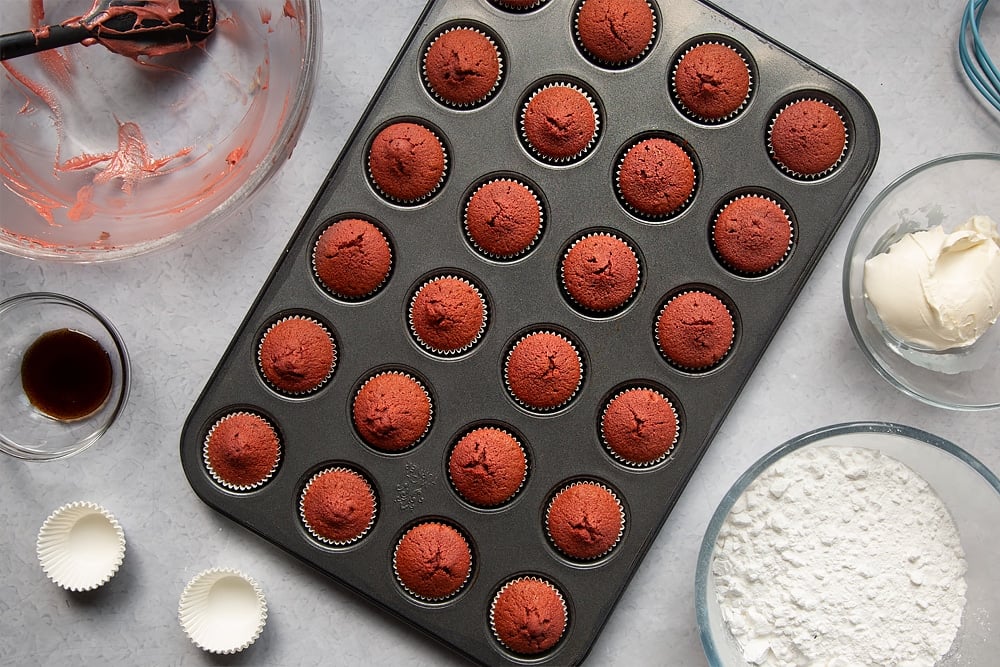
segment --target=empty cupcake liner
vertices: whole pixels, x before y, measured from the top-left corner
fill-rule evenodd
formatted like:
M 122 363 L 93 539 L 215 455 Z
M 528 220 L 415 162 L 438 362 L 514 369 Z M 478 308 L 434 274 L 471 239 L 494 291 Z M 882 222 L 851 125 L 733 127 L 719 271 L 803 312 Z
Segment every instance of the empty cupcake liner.
M 234 654 L 246 649 L 256 641 L 265 626 L 267 618 L 267 604 L 261 588 L 252 578 L 235 569 L 227 568 L 213 568 L 201 572 L 188 583 L 181 594 L 178 609 L 178 620 L 184 632 L 194 644 L 203 650 L 215 654 Z
M 457 487 L 449 474 L 448 478 L 452 488 L 463 500 L 476 507 L 490 509 L 501 507 L 511 502 L 522 490 L 528 477 L 530 462 L 526 449 L 518 437 L 508 429 L 498 426 L 485 425 L 473 428 L 466 431 L 456 438 L 449 450 L 449 463 L 453 452 L 458 443 L 466 437 L 480 430 L 491 429 L 501 432 L 509 436 L 519 448 L 525 461 L 525 469 L 518 487 L 505 499 L 496 504 L 484 504 L 474 502 L 466 497 Z
M 505 76 L 503 53 L 492 36 L 486 32 L 472 25 L 461 24 L 445 29 L 434 38 L 428 45 L 421 59 L 421 68 L 422 80 L 426 89 L 438 102 L 446 106 L 459 109 L 471 109 L 481 106 L 490 100 L 499 88 Z M 499 69 L 496 81 L 492 87 L 484 96 L 477 100 L 465 103 L 450 101 L 439 95 L 428 78 L 426 67 L 426 59 L 431 47 L 444 35 L 455 30 L 470 30 L 486 38 L 496 51 Z
M 486 330 L 490 314 L 488 310 L 486 301 L 480 289 L 469 280 L 459 276 L 449 274 L 437 276 L 424 282 L 412 295 L 408 309 L 408 321 L 411 334 L 421 347 L 435 355 L 450 357 L 460 355 L 472 349 L 481 339 Z M 473 339 L 461 348 L 453 349 L 442 349 L 436 348 L 425 341 L 416 330 L 413 317 L 414 308 L 417 298 L 422 290 L 429 285 L 440 279 L 450 279 L 459 281 L 470 287 L 478 297 L 482 306 L 482 322 L 478 331 Z
M 250 491 L 259 488 L 272 479 L 278 468 L 283 454 L 280 437 L 271 421 L 258 414 L 246 411 L 237 411 L 228 414 L 217 420 L 211 427 L 206 435 L 203 447 L 203 462 L 209 474 L 216 483 L 223 487 L 233 491 L 242 492 Z M 273 432 L 278 444 L 278 449 L 274 464 L 268 473 L 260 480 L 254 484 L 246 485 L 234 484 L 222 478 L 212 466 L 209 455 L 209 443 L 217 427 L 226 420 L 239 415 L 243 415 L 259 419 Z
M 466 239 L 475 250 L 487 258 L 499 261 L 512 261 L 522 257 L 531 251 L 540 238 L 546 224 L 544 208 L 534 189 L 516 178 L 494 178 L 480 185 L 467 200 L 463 210 L 463 229 Z M 525 188 L 531 195 L 538 207 L 539 219 L 538 229 L 529 244 L 519 251 L 508 255 L 504 255 L 491 252 L 479 245 L 473 237 L 468 227 L 468 208 L 473 198 L 480 190 L 488 185 L 504 181 L 515 183 Z
M 590 152 L 597 142 L 602 130 L 601 125 L 601 116 L 591 94 L 583 88 L 568 81 L 554 81 L 546 84 L 535 90 L 525 101 L 522 106 L 519 120 L 520 132 L 520 137 L 523 144 L 535 158 L 544 163 L 555 165 L 564 165 L 573 163 L 581 159 Z M 583 95 L 593 111 L 595 123 L 594 131 L 587 145 L 573 155 L 565 157 L 552 157 L 541 152 L 532 144 L 525 131 L 525 118 L 526 112 L 533 99 L 541 92 L 554 87 L 563 87 L 571 89 Z
M 666 460 L 673 452 L 680 438 L 680 421 L 677 410 L 672 401 L 660 391 L 648 386 L 636 386 L 624 390 L 617 393 L 606 403 L 601 415 L 599 433 L 602 444 L 609 455 L 621 464 L 634 468 L 648 468 L 659 464 Z M 645 390 L 653 392 L 664 400 L 670 408 L 673 414 L 675 425 L 675 430 L 673 441 L 664 453 L 656 458 L 649 461 L 638 461 L 627 458 L 616 452 L 606 439 L 604 433 L 604 421 L 612 403 L 617 399 L 634 390 Z
M 587 49 L 579 33 L 579 16 L 586 0 L 581 0 L 577 5 L 573 14 L 573 36 L 577 46 L 588 59 L 599 66 L 610 69 L 625 69 L 634 65 L 646 57 L 651 51 L 657 39 L 659 28 L 656 7 L 647 0 L 646 4 L 650 9 L 653 22 L 653 30 L 648 43 L 640 53 L 624 61 L 611 61 L 604 59 Z
M 798 180 L 810 181 L 822 178 L 833 172 L 842 164 L 852 139 L 846 122 L 840 109 L 829 102 L 815 97 L 804 97 L 794 99 L 786 104 L 777 112 L 773 115 L 768 125 L 767 134 L 767 145 L 768 153 L 773 163 L 784 173 Z M 835 112 L 843 125 L 845 137 L 844 145 L 838 158 L 826 169 L 815 174 L 797 172 L 782 163 L 775 154 L 772 143 L 772 134 L 774 125 L 781 113 L 796 103 L 804 101 L 811 101 L 823 104 Z
M 339 466 L 335 466 L 320 471 L 313 475 L 304 486 L 299 498 L 299 515 L 303 525 L 313 538 L 324 544 L 337 547 L 343 547 L 356 543 L 365 537 L 370 531 L 376 520 L 379 511 L 378 498 L 366 476 L 350 468 Z M 366 528 L 357 536 L 348 540 L 332 540 L 318 533 L 308 522 L 305 515 L 305 497 L 312 484 L 323 475 L 333 472 L 345 472 L 356 476 L 362 480 L 367 487 L 372 499 L 373 507 L 372 516 Z
M 658 350 L 665 361 L 675 368 L 689 373 L 704 373 L 717 367 L 725 361 L 728 357 L 735 339 L 735 319 L 728 305 L 716 295 L 706 290 L 699 290 L 691 289 L 679 292 L 671 297 L 659 310 L 653 324 L 653 336 Z M 729 314 L 733 323 L 734 333 L 725 352 L 719 359 L 709 366 L 694 368 L 683 365 L 670 358 L 659 342 L 658 328 L 659 322 L 665 310 L 676 298 L 689 293 L 702 293 L 709 294 L 720 301 Z
M 744 51 L 728 41 L 716 40 L 709 40 L 694 44 L 687 49 L 677 59 L 671 69 L 671 78 L 670 87 L 673 99 L 682 112 L 691 119 L 702 124 L 711 125 L 721 124 L 730 121 L 741 113 L 748 106 L 749 102 L 755 91 L 756 82 L 753 77 L 753 71 L 748 61 L 747 56 Z M 747 93 L 740 105 L 728 114 L 724 116 L 716 118 L 702 116 L 685 105 L 676 88 L 676 78 L 678 69 L 683 58 L 696 48 L 709 44 L 713 44 L 729 48 L 738 55 L 746 67 L 749 78 L 749 83 Z
M 325 325 L 314 318 L 302 315 L 294 315 L 281 318 L 269 326 L 258 342 L 257 351 L 257 364 L 259 373 L 269 387 L 280 394 L 293 397 L 303 397 L 311 395 L 317 392 L 325 386 L 333 375 L 337 365 L 338 355 L 337 345 L 333 335 Z M 332 357 L 328 373 L 316 386 L 308 390 L 296 392 L 287 390 L 280 387 L 271 380 L 264 371 L 262 360 L 262 351 L 264 343 L 268 336 L 275 328 L 283 323 L 292 320 L 303 320 L 314 324 L 321 328 L 327 335 L 332 348 Z
M 615 314 L 629 305 L 633 300 L 638 292 L 643 276 L 637 253 L 633 244 L 618 235 L 604 231 L 598 231 L 585 234 L 574 241 L 563 254 L 560 263 L 560 287 L 568 299 L 577 307 L 592 314 L 605 315 Z M 587 239 L 602 236 L 610 237 L 626 245 L 632 253 L 636 263 L 637 278 L 631 293 L 619 304 L 605 309 L 596 309 L 588 307 L 576 300 L 566 284 L 565 277 L 565 261 L 569 254 L 578 244 Z
M 400 370 L 391 370 L 377 373 L 366 380 L 361 386 L 355 394 L 352 403 L 352 407 L 356 402 L 358 397 L 368 384 L 377 378 L 386 375 L 398 375 L 407 378 L 416 383 L 427 398 L 429 414 L 428 422 L 423 432 L 416 440 L 400 450 L 393 450 L 393 453 L 397 453 L 410 450 L 422 441 L 426 436 L 429 431 L 434 420 L 434 403 L 432 398 L 424 383 L 412 375 Z M 366 441 L 369 446 L 377 447 Z
M 731 198 L 717 210 L 713 218 L 709 236 L 712 252 L 723 266 L 734 273 L 748 277 L 765 275 L 772 272 L 782 265 L 789 256 L 794 246 L 796 235 L 796 228 L 785 206 L 771 197 L 762 194 L 748 193 Z M 754 197 L 763 199 L 772 203 L 780 209 L 788 222 L 790 232 L 788 244 L 782 257 L 769 267 L 759 271 L 746 271 L 738 268 L 727 262 L 716 246 L 714 236 L 714 230 L 720 219 L 722 213 L 730 204 L 749 197 Z
M 371 169 L 370 156 L 365 161 L 368 180 L 371 185 L 381 197 L 392 203 L 402 206 L 416 206 L 426 201 L 432 197 L 439 191 L 447 179 L 449 171 L 449 155 L 445 144 L 438 132 L 426 125 L 417 123 L 432 133 L 440 146 L 443 157 L 443 166 L 441 175 L 437 183 L 426 193 L 416 198 L 410 199 L 405 199 L 394 196 L 382 189 L 375 178 Z
M 615 192 L 619 201 L 632 215 L 649 222 L 663 222 L 671 220 L 679 216 L 688 209 L 696 194 L 700 185 L 698 165 L 690 149 L 681 142 L 669 137 L 655 135 L 651 136 L 647 135 L 639 138 L 630 144 L 619 156 L 615 170 Z M 630 151 L 646 140 L 660 138 L 668 140 L 680 147 L 691 162 L 694 174 L 691 192 L 687 198 L 682 203 L 672 210 L 663 214 L 652 214 L 642 211 L 629 202 L 622 190 L 620 180 L 620 175 L 623 164 Z
M 504 381 L 508 393 L 520 406 L 529 411 L 539 413 L 547 413 L 561 409 L 573 401 L 578 394 L 583 383 L 586 372 L 582 356 L 575 342 L 566 336 L 551 330 L 541 329 L 526 334 L 520 337 L 515 344 L 510 347 L 506 354 L 504 364 Z M 572 348 L 580 365 L 580 378 L 572 393 L 560 404 L 549 407 L 541 407 L 530 405 L 517 396 L 510 384 L 508 372 L 511 355 L 517 346 L 533 335 L 542 333 L 556 336 L 566 341 Z
M 569 625 L 569 613 L 565 598 L 559 589 L 551 582 L 541 577 L 532 575 L 515 577 L 503 585 L 492 598 L 489 611 L 489 623 L 492 635 L 501 645 L 509 649 L 507 645 L 496 630 L 495 623 L 495 608 L 498 601 L 505 592 L 512 586 L 522 581 L 528 580 L 538 582 L 550 588 L 557 596 L 561 604 L 565 621 L 563 630 L 556 642 L 556 644 L 562 639 Z
M 551 497 L 545 511 L 545 533 L 550 543 L 560 554 L 574 561 L 587 562 L 595 561 L 605 557 L 612 552 L 620 542 L 624 533 L 626 518 L 624 508 L 616 493 L 605 485 L 593 480 L 579 480 L 564 486 Z M 583 558 L 571 555 L 562 550 L 549 532 L 548 526 L 550 512 L 554 503 L 559 496 L 571 488 L 585 485 L 591 485 L 599 487 L 611 495 L 618 507 L 621 519 L 619 530 L 614 542 L 603 552 L 594 556 Z
M 364 220 L 371 224 L 385 240 L 388 248 L 389 248 L 390 260 L 389 268 L 386 275 L 380 283 L 367 293 L 357 296 L 346 295 L 338 292 L 326 284 L 319 275 L 316 259 L 316 254 L 318 250 L 321 233 L 313 247 L 311 255 L 311 265 L 313 276 L 316 281 L 326 292 L 340 300 L 353 302 L 362 301 L 370 298 L 380 291 L 388 281 L 392 272 L 394 259 L 392 244 L 389 241 L 385 233 L 378 224 L 373 223 L 369 220 Z M 342 218 L 332 222 L 324 228 L 324 233 L 331 226 L 336 223 L 349 218 Z
M 45 520 L 38 533 L 36 547 L 38 560 L 47 577 L 61 588 L 75 592 L 94 590 L 108 582 L 118 571 L 124 559 L 126 543 L 123 529 L 111 513 L 97 503 L 78 501 L 61 506 Z
M 441 603 L 453 598 L 465 589 L 471 577 L 473 569 L 471 545 L 469 546 L 468 540 L 462 532 L 450 524 L 439 521 L 425 521 L 417 524 L 408 529 L 398 541 L 394 547 L 392 565 L 394 575 L 397 582 L 404 591 L 411 596 L 424 602 Z M 399 574 L 397 567 L 397 556 L 399 548 L 407 534 L 419 526 L 428 523 L 437 524 L 447 526 L 456 530 L 463 538 L 466 544 L 470 558 L 470 566 L 462 583 L 452 592 L 447 595 L 439 597 L 430 597 L 422 595 L 414 591 L 405 584 Z

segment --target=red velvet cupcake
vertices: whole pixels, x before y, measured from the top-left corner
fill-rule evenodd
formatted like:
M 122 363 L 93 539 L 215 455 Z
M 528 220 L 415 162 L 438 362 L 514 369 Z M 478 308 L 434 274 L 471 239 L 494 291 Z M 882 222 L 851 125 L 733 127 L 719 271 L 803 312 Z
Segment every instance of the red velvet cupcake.
M 370 297 L 384 285 L 388 278 L 392 264 L 392 252 L 387 238 L 377 226 L 365 220 L 352 218 L 335 221 L 318 238 L 313 254 L 314 273 L 321 285 L 338 298 L 354 300 Z
M 546 511 L 546 532 L 552 542 L 560 552 L 570 558 L 581 560 L 592 560 L 607 555 L 619 542 L 625 528 L 625 515 L 623 507 L 613 492 L 597 482 L 576 482 L 559 491 L 551 500 Z
M 309 317 L 301 316 L 292 316 L 281 319 L 269 328 L 260 341 L 257 354 L 259 369 L 268 383 L 276 390 L 291 395 L 300 395 L 310 393 L 322 387 L 333 374 L 336 363 L 336 347 L 332 336 L 323 325 Z
M 332 467 L 314 475 L 304 487 L 299 502 L 300 516 L 306 528 L 312 536 L 323 543 L 335 546 L 344 546 L 354 543 L 366 535 L 374 523 L 377 509 L 377 500 L 371 485 L 360 473 L 341 467 Z
M 534 410 L 554 410 L 567 404 L 576 394 L 583 381 L 583 366 L 581 357 L 573 343 L 563 336 L 552 332 L 540 331 L 527 335 L 520 339 L 508 353 L 505 365 L 505 378 L 508 389 L 514 398 L 524 407 Z
M 369 175 L 375 187 L 390 200 L 404 204 L 414 204 L 432 196 L 444 182 L 447 160 L 443 143 L 433 131 L 423 125 L 411 122 L 398 122 L 386 127 L 377 134 L 371 145 L 368 158 Z
M 393 561 L 393 566 L 397 579 L 406 591 L 420 599 L 437 602 L 447 599 L 459 592 L 468 580 L 472 569 L 472 553 L 468 542 L 457 529 L 447 524 L 432 521 L 418 524 L 407 531 L 396 545 Z
M 606 313 L 621 308 L 632 298 L 639 286 L 639 262 L 631 246 L 619 237 L 608 233 L 592 233 L 578 240 L 568 249 L 562 260 L 560 270 L 563 288 L 574 303 L 586 310 L 601 313 Z
M 561 593 L 553 584 L 538 577 L 530 576 L 514 579 L 503 586 L 493 598 L 489 612 L 490 625 L 494 635 L 503 646 L 514 653 L 522 655 L 536 655 L 552 649 L 563 636 L 568 622 L 568 614 L 565 601 Z
M 585 55 L 599 65 L 620 67 L 633 64 L 648 52 L 656 32 L 656 20 L 652 7 L 644 0 L 583 0 L 577 8 L 575 37 Z
M 693 197 L 696 184 L 696 174 L 694 162 L 688 152 L 673 140 L 663 137 L 652 137 L 638 142 L 628 149 L 621 160 L 617 171 L 616 186 L 620 197 L 630 210 L 640 216 L 656 221 L 664 220 L 677 215 L 684 210 Z
M 714 222 L 711 236 L 713 247 L 724 265 L 739 273 L 750 275 L 757 275 L 775 269 L 785 258 L 791 249 L 792 229 L 790 218 L 781 206 L 771 199 L 758 195 L 745 195 L 731 201 L 719 211 Z
M 476 250 L 493 259 L 511 260 L 527 253 L 540 237 L 543 221 L 543 211 L 541 203 L 532 189 L 517 180 L 502 178 L 485 183 L 472 194 L 465 208 L 464 223 L 467 237 Z
M 420 441 L 430 428 L 432 409 L 430 396 L 422 384 L 407 374 L 397 371 L 389 371 L 374 376 L 363 385 L 356 395 L 352 410 L 354 424 L 361 438 L 368 444 L 377 449 L 389 452 L 398 452 L 413 446 Z
M 818 178 L 829 173 L 840 164 L 847 149 L 847 130 L 846 125 L 838 110 L 828 103 L 813 99 L 801 99 L 785 106 L 772 120 L 768 133 L 768 147 L 772 158 L 781 169 L 793 176 L 806 179 Z
M 660 351 L 670 363 L 684 370 L 701 371 L 710 369 L 722 361 L 732 346 L 735 331 L 733 317 L 723 302 L 712 294 L 702 291 L 691 291 L 679 294 L 666 303 L 660 312 L 656 322 L 656 338 Z
M 589 95 L 577 86 L 567 83 L 550 83 L 539 89 L 529 97 L 521 112 L 522 139 L 533 155 L 544 161 L 559 164 L 579 159 L 591 149 L 596 142 L 599 126 L 597 109 Z
M 631 388 L 618 394 L 608 402 L 601 417 L 600 428 L 601 439 L 612 456 L 624 464 L 636 466 L 649 466 L 664 460 L 677 443 L 679 431 L 679 421 L 677 413 L 670 401 L 659 392 L 648 388 Z
M 241 411 L 228 414 L 213 424 L 206 437 L 203 452 L 203 459 L 212 478 L 221 485 L 234 491 L 248 491 L 258 488 L 271 479 L 279 464 L 281 453 L 280 440 L 274 427 L 264 418 L 256 414 Z
M 495 507 L 508 501 L 519 491 L 527 476 L 527 459 L 523 447 L 508 431 L 494 427 L 481 427 L 470 431 L 457 442 L 449 455 L 448 468 L 450 481 L 460 496 L 470 503 L 480 507 Z
M 453 355 L 468 351 L 478 342 L 486 329 L 487 317 L 486 302 L 479 290 L 467 280 L 453 276 L 443 276 L 429 281 L 420 287 L 412 297 L 409 312 L 409 320 L 411 331 L 419 343 L 427 350 L 440 355 Z
M 476 28 L 461 26 L 447 29 L 435 38 L 428 47 L 424 55 L 423 64 L 424 81 L 431 93 L 439 100 L 449 105 L 461 108 L 478 105 L 488 100 L 498 87 L 502 71 L 502 59 L 498 48 L 492 38 Z
M 711 42 L 696 45 L 686 51 L 673 68 L 672 86 L 675 98 L 682 110 L 695 119 L 706 123 L 721 122 L 730 119 L 745 107 L 750 95 L 752 82 L 749 65 L 738 50 L 726 44 Z

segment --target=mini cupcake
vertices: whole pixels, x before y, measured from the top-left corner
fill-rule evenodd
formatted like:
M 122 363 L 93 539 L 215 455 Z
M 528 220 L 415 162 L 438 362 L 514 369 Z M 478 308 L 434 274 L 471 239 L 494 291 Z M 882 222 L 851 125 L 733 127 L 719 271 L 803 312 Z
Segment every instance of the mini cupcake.
M 579 560 L 593 560 L 606 555 L 619 543 L 625 527 L 625 513 L 620 501 L 610 489 L 596 482 L 585 481 L 572 483 L 555 494 L 551 500 L 546 511 L 546 532 L 555 547 L 567 557 Z
M 432 405 L 430 395 L 421 383 L 406 373 L 398 371 L 388 371 L 376 375 L 367 380 L 356 395 L 352 410 L 354 424 L 363 441 L 377 449 L 388 452 L 399 452 L 416 445 L 429 430 L 432 418 Z
M 575 15 L 575 38 L 584 55 L 600 66 L 623 67 L 634 64 L 649 52 L 656 33 L 656 18 L 652 6 L 645 0 L 584 0 L 578 5 Z
M 525 12 L 535 10 L 548 2 L 550 0 L 490 0 L 490 3 L 499 8 L 509 11 Z
M 703 42 L 688 49 L 675 64 L 671 81 L 671 85 L 675 100 L 682 111 L 697 121 L 705 123 L 717 123 L 731 119 L 745 107 L 750 97 L 753 82 L 750 67 L 742 52 L 730 45 L 717 42 Z
M 430 44 L 424 54 L 422 70 L 425 84 L 434 97 L 446 105 L 462 108 L 477 106 L 488 100 L 498 88 L 502 77 L 503 63 L 501 53 L 492 37 L 477 28 L 464 26 L 448 28 L 436 37 Z
M 210 476 L 220 485 L 233 491 L 248 491 L 258 488 L 271 479 L 278 467 L 281 455 L 280 441 L 276 431 L 269 421 L 256 414 L 240 411 L 225 415 L 213 425 L 206 436 L 203 451 L 203 459 Z
M 346 546 L 363 538 L 374 524 L 377 510 L 377 499 L 373 488 L 364 476 L 357 472 L 343 467 L 332 467 L 315 474 L 304 487 L 299 500 L 300 517 L 309 533 L 322 543 L 334 546 Z
M 323 287 L 336 297 L 348 300 L 360 300 L 372 296 L 387 282 L 392 266 L 392 249 L 384 233 L 372 222 L 355 218 L 348 218 L 336 221 L 327 227 L 319 237 L 314 248 L 312 260 L 315 277 Z
M 538 577 L 526 576 L 513 579 L 504 585 L 493 598 L 489 612 L 490 626 L 495 637 L 507 649 L 519 655 L 537 655 L 555 647 L 565 632 L 568 622 L 568 613 L 564 597 L 552 583 Z
M 578 86 L 565 82 L 545 84 L 532 94 L 523 105 L 520 121 L 522 140 L 534 156 L 543 161 L 555 164 L 567 163 L 582 158 L 596 143 L 600 126 L 598 111 L 590 95 Z
M 509 501 L 517 494 L 527 477 L 528 463 L 524 449 L 515 437 L 505 430 L 494 427 L 479 427 L 464 435 L 454 446 L 449 456 L 448 469 L 450 481 L 461 497 L 471 504 L 481 507 L 495 507 Z
M 574 344 L 567 338 L 559 334 L 547 331 L 538 331 L 522 337 L 508 352 L 504 369 L 505 379 L 508 390 L 518 403 L 531 410 L 544 411 L 557 409 L 569 403 L 577 393 L 583 381 L 583 366 L 582 359 Z
M 793 234 L 791 220 L 783 208 L 772 199 L 759 195 L 743 195 L 732 200 L 719 211 L 713 225 L 711 237 L 713 248 L 723 264 L 735 272 L 748 275 L 758 275 L 772 270 L 782 263 L 791 250 Z
M 514 179 L 502 178 L 485 183 L 474 192 L 466 204 L 464 216 L 464 226 L 467 237 L 476 250 L 492 259 L 511 260 L 521 256 L 529 251 L 540 237 L 543 225 L 543 208 L 534 190 Z
M 49 515 L 42 525 L 37 536 L 36 551 L 39 563 L 48 578 L 55 584 L 68 591 L 79 592 L 94 590 L 106 584 L 118 571 L 124 559 L 126 546 L 124 531 L 114 516 L 100 505 L 90 502 L 74 502 L 62 506 Z
M 676 216 L 684 211 L 693 198 L 697 181 L 694 161 L 686 149 L 673 140 L 663 137 L 651 137 L 633 144 L 624 154 L 620 161 L 616 176 L 616 189 L 622 201 L 630 211 L 639 216 L 652 221 L 662 221 Z
M 485 300 L 477 287 L 467 280 L 453 276 L 443 276 L 426 281 L 412 296 L 409 311 L 409 322 L 412 335 L 424 348 L 433 353 L 443 355 L 454 355 L 469 351 L 481 338 L 487 326 L 487 309 Z
M 784 106 L 772 119 L 768 132 L 768 149 L 773 161 L 785 172 L 794 177 L 808 180 L 827 175 L 840 164 L 847 149 L 848 141 L 846 125 L 838 110 L 829 103 L 815 99 L 801 99 Z
M 574 242 L 564 255 L 560 267 L 562 286 L 573 303 L 586 310 L 598 313 L 607 313 L 620 309 L 630 301 L 637 291 L 640 277 L 639 263 L 635 252 L 629 244 L 614 234 L 601 232 L 589 234 Z
M 668 301 L 661 310 L 656 321 L 656 339 L 658 347 L 668 362 L 682 370 L 705 371 L 717 365 L 725 358 L 732 346 L 735 331 L 733 317 L 724 303 L 716 296 L 704 291 L 688 291 L 679 294 Z
M 257 357 L 259 369 L 267 383 L 277 391 L 290 395 L 304 395 L 318 390 L 332 377 L 337 360 L 336 347 L 333 337 L 324 325 L 309 317 L 303 316 L 289 316 L 281 319 L 271 325 L 260 340 Z
M 267 618 L 267 604 L 261 587 L 250 577 L 234 569 L 228 568 L 213 568 L 199 573 L 186 586 L 181 595 L 178 607 L 178 619 L 183 630 L 195 645 L 207 652 L 214 654 L 232 655 L 246 649 L 254 643 L 263 631 Z
M 620 392 L 609 401 L 602 414 L 600 424 L 600 434 L 602 442 L 615 459 L 627 465 L 638 466 L 649 466 L 661 462 L 671 453 L 678 440 L 680 424 L 677 412 L 668 398 L 652 388 L 637 387 Z
M 456 528 L 444 523 L 430 521 L 415 525 L 406 532 L 396 545 L 393 558 L 393 568 L 398 581 L 408 593 L 422 600 L 437 602 L 443 601 L 457 594 L 470 578 L 472 567 L 472 553 L 468 541 Z
M 428 198 L 436 192 L 444 182 L 447 169 L 447 159 L 443 142 L 432 130 L 421 124 L 410 122 L 397 122 L 386 127 L 376 135 L 369 150 L 368 163 L 369 175 L 375 188 L 390 201 L 406 205 L 416 204 Z

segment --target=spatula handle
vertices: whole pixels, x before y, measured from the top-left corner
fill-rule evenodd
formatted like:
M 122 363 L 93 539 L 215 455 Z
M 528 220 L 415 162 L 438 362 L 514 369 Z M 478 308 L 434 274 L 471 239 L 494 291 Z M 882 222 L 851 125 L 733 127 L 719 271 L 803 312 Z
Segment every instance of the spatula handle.
M 0 60 L 4 60 L 77 43 L 92 36 L 91 31 L 82 26 L 69 26 L 53 25 L 44 30 L 40 30 L 36 32 L 28 30 L 0 35 Z

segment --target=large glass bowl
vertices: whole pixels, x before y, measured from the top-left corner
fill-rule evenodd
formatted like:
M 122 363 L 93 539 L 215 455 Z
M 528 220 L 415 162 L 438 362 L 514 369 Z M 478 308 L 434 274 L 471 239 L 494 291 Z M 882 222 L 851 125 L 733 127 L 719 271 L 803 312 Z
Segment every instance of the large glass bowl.
M 695 593 L 696 614 L 703 647 L 709 664 L 715 667 L 742 667 L 747 664 L 724 623 L 716 596 L 712 566 L 718 534 L 735 502 L 758 476 L 784 456 L 805 447 L 847 446 L 877 450 L 909 467 L 929 484 L 947 507 L 957 527 L 966 558 L 967 600 L 959 630 L 950 651 L 938 662 L 938 667 L 971 667 L 994 664 L 1000 649 L 1000 634 L 996 630 L 1000 617 L 1000 597 L 996 594 L 1000 581 L 996 560 L 1000 547 L 1000 479 L 973 457 L 957 446 L 933 435 L 910 427 L 880 422 L 857 422 L 830 426 L 801 435 L 779 446 L 752 465 L 725 495 L 710 521 L 700 549 L 696 570 Z
M 863 285 L 865 260 L 884 251 L 905 234 L 941 225 L 949 232 L 973 215 L 987 215 L 1000 224 L 1000 153 L 971 153 L 942 157 L 917 167 L 899 177 L 878 195 L 863 214 L 848 244 L 843 273 L 843 296 L 849 325 L 865 356 L 879 374 L 900 390 L 928 404 L 951 409 L 974 410 L 1000 407 L 1000 322 L 993 326 L 973 346 L 940 352 L 932 352 L 911 348 L 887 332 L 865 296 Z
M 202 46 L 142 62 L 112 52 L 101 45 L 77 45 L 3 61 L 0 86 L 0 251 L 29 257 L 88 262 L 128 257 L 158 248 L 234 213 L 273 175 L 291 154 L 309 109 L 320 58 L 320 0 L 261 3 L 238 0 L 215 0 L 218 19 L 215 31 Z M 41 2 L 6 0 L 0 3 L 0 23 L 6 31 L 31 28 Z M 78 15 L 91 4 L 74 0 L 45 0 L 42 24 L 57 23 Z

